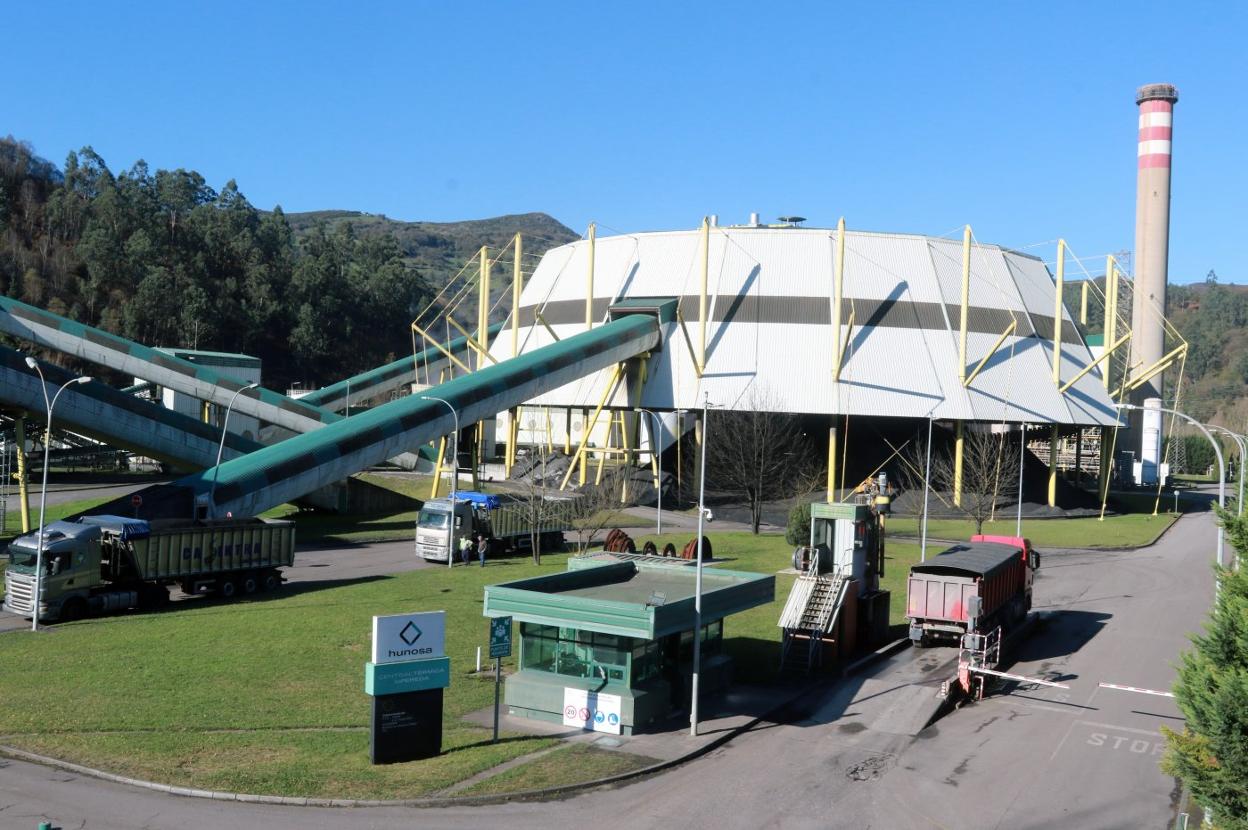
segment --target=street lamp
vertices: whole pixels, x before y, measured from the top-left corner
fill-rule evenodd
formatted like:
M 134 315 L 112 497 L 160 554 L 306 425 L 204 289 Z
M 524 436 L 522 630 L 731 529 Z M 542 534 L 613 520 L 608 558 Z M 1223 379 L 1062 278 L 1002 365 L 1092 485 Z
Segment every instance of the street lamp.
M 659 453 L 661 422 L 658 414 L 649 409 L 641 407 L 635 407 L 633 411 L 648 414 L 653 418 L 654 428 L 651 435 L 651 452 L 657 460 Z M 656 486 L 657 491 L 656 512 L 656 535 L 662 535 L 661 524 L 662 472 L 660 466 L 658 480 Z M 683 413 L 687 410 L 679 409 L 673 411 L 673 414 Z
M 216 518 L 215 494 L 227 431 L 229 415 L 238 396 L 243 392 L 258 387 L 260 383 L 250 383 L 234 392 L 227 405 L 223 420 L 216 462 L 213 471 L 213 480 L 209 498 L 209 508 L 212 518 Z
M 40 590 L 42 579 L 42 570 L 45 533 L 44 529 L 46 509 L 46 500 L 52 427 L 52 413 L 59 395 L 70 385 L 87 383 L 93 379 L 89 376 L 80 376 L 68 381 L 60 387 L 49 402 L 47 394 L 47 384 L 37 361 L 32 357 L 26 356 L 25 361 L 26 365 L 38 373 L 41 383 L 41 389 L 44 397 L 47 419 L 44 447 L 44 458 L 38 540 L 32 599 L 32 631 L 37 631 L 39 616 Z
M 1213 447 L 1218 462 L 1219 474 L 1219 492 L 1218 501 L 1219 507 L 1225 508 L 1225 467 L 1220 445 L 1215 440 L 1205 425 L 1197 421 L 1186 414 L 1171 408 L 1157 407 L 1157 411 L 1166 412 L 1181 418 L 1200 429 Z M 1224 529 L 1219 521 L 1217 525 L 1217 538 L 1216 563 L 1220 568 L 1223 563 L 1224 537 Z M 1135 404 L 1117 403 L 1116 407 L 1123 410 L 1136 410 L 1143 411 L 1144 407 Z M 1220 590 L 1220 586 L 1215 581 L 1215 593 Z
M 706 511 L 704 504 L 706 461 L 709 448 L 709 435 L 707 414 L 710 407 L 709 400 L 709 393 L 704 392 L 704 400 L 702 410 L 702 432 L 700 470 L 695 578 L 695 622 L 693 636 L 693 661 L 691 691 L 690 735 L 696 737 L 698 733 L 698 709 L 701 651 L 702 611 L 703 530 Z
M 445 405 L 451 412 L 454 423 L 454 438 L 453 451 L 451 455 L 452 461 L 451 509 L 450 526 L 448 530 L 448 568 L 453 567 L 455 552 L 455 525 L 457 517 L 456 512 L 457 505 L 456 498 L 456 491 L 458 483 L 458 451 L 459 429 L 458 415 L 454 407 L 446 400 L 437 396 L 421 395 L 420 399 L 436 401 Z
M 1239 487 L 1237 515 L 1242 516 L 1243 512 L 1244 486 L 1244 471 L 1245 455 L 1248 450 L 1248 441 L 1245 440 L 1245 436 L 1235 433 L 1223 427 L 1209 424 L 1209 427 L 1224 433 L 1233 439 L 1238 447 L 1240 456 L 1239 481 Z

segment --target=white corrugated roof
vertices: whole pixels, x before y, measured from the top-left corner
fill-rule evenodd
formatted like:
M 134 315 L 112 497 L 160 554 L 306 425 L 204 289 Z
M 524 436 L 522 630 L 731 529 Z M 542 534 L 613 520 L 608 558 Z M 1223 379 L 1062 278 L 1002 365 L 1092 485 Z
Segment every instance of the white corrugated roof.
M 839 382 L 833 382 L 834 331 L 831 325 L 835 237 L 833 229 L 714 227 L 710 235 L 706 374 L 699 379 L 680 328 L 669 326 L 664 350 L 651 359 L 640 405 L 656 409 L 699 407 L 705 391 L 712 403 L 742 409 L 765 400 L 768 409 L 787 412 L 1073 424 L 1114 424 L 1116 412 L 1095 370 L 1061 395 L 1052 379 L 1053 278 L 1039 259 L 992 245 L 972 246 L 967 373 L 973 369 L 1013 318 L 1018 328 L 967 389 L 959 381 L 958 334 L 962 263 L 962 240 L 901 234 L 847 232 L 842 319 L 855 318 Z M 595 244 L 594 318 L 604 320 L 608 304 L 627 297 L 678 297 L 695 351 L 699 336 L 700 234 L 698 230 L 630 234 L 601 238 Z M 584 330 L 589 243 L 583 240 L 548 251 L 521 295 L 522 351 L 553 342 L 548 330 L 532 323 L 537 309 L 562 339 Z M 605 390 L 606 373 L 600 373 L 541 396 L 532 404 L 593 408 Z M 1061 378 L 1067 381 L 1093 359 L 1064 308 Z M 503 337 L 493 349 L 499 359 L 510 356 L 510 338 Z M 628 406 L 622 390 L 611 404 Z

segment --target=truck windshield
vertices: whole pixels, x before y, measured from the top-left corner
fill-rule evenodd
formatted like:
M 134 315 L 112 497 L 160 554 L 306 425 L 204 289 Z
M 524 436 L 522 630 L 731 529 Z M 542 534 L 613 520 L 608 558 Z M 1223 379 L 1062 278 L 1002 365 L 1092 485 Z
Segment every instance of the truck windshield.
M 449 522 L 449 513 L 438 511 L 422 510 L 419 515 L 418 523 L 418 527 L 428 529 L 447 529 Z
M 8 557 L 10 567 L 28 572 L 34 568 L 36 561 L 37 552 L 35 548 L 30 548 L 16 544 L 11 544 L 8 548 Z

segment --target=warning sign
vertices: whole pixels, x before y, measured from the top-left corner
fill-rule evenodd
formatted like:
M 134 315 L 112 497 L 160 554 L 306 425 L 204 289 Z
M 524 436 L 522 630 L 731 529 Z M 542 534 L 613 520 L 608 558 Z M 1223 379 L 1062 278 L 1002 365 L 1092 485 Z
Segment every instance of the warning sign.
M 621 696 L 565 687 L 564 691 L 563 724 L 588 731 L 604 732 L 614 734 L 621 734 Z

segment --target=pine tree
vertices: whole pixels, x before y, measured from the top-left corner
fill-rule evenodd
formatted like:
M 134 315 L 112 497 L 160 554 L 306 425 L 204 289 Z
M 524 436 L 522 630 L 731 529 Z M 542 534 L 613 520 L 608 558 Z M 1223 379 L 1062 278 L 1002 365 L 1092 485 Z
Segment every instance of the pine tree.
M 1218 827 L 1224 830 L 1248 830 L 1248 571 L 1241 569 L 1218 571 L 1220 594 L 1204 633 L 1193 638 L 1194 649 L 1183 655 L 1174 691 L 1177 702 L 1187 721 L 1182 734 L 1167 730 L 1168 751 L 1163 763 L 1163 770 L 1182 779 L 1198 801 L 1212 810 Z M 1220 518 L 1238 555 L 1248 549 L 1248 521 L 1222 512 Z

